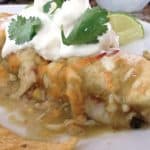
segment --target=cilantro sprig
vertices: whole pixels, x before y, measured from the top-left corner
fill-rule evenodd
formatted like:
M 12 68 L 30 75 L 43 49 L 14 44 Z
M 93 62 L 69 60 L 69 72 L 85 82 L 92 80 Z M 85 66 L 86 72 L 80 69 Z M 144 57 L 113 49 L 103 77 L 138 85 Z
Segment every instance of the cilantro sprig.
M 17 18 L 16 19 L 12 19 L 10 25 L 9 24 L 8 31 L 9 37 L 12 41 L 13 39 L 17 45 L 24 44 L 24 43 L 29 41 L 33 39 L 33 38 L 37 33 L 40 29 L 42 25 L 41 20 L 37 17 L 29 17 L 28 19 L 22 16 L 17 16 Z
M 50 13 L 52 13 L 56 11 L 56 9 L 61 8 L 62 4 L 63 4 L 64 0 L 52 0 L 48 1 L 48 2 L 44 4 L 43 9 L 44 14 L 45 13 L 49 13 L 51 8 L 52 8 L 52 3 L 55 3 L 56 4 L 56 8 Z
M 78 45 L 83 44 L 94 43 L 98 41 L 97 38 L 99 36 L 103 35 L 108 29 L 106 23 L 109 21 L 108 16 L 108 12 L 104 9 L 102 9 L 98 7 L 93 7 L 95 8 L 88 9 L 83 13 L 77 23 L 76 23 L 74 27 L 68 36 L 69 37 L 65 37 L 64 31 L 63 30 L 63 26 L 62 29 L 61 34 L 63 43 L 66 45 Z

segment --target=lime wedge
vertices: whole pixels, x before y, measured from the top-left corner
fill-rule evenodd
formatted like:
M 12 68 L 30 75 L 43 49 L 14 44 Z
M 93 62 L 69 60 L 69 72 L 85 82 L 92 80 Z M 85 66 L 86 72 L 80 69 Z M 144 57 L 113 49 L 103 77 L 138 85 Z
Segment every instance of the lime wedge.
M 144 37 L 144 30 L 142 24 L 135 18 L 126 14 L 120 13 L 111 13 L 109 16 L 110 22 L 114 31 L 118 34 L 120 42 L 120 45 L 124 45 L 131 42 Z

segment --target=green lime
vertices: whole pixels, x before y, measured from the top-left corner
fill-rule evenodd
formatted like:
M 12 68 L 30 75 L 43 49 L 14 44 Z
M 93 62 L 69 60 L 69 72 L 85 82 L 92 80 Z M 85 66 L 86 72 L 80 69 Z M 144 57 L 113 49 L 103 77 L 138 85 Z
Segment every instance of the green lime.
M 109 16 L 110 22 L 114 31 L 118 34 L 120 41 L 120 45 L 124 45 L 131 42 L 144 37 L 144 30 L 142 24 L 135 18 L 126 14 L 122 13 L 111 13 Z

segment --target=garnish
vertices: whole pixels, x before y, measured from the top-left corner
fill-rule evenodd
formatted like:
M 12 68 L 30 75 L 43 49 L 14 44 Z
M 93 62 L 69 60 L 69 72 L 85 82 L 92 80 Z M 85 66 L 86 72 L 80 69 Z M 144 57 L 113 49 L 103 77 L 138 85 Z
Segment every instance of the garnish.
M 112 27 L 112 28 L 119 37 L 119 41 L 120 45 L 125 45 L 129 43 L 137 40 L 140 39 L 144 38 L 144 33 L 145 35 L 144 31 L 145 33 L 143 26 L 141 22 L 132 16 L 129 15 L 124 13 L 110 13 L 109 16 L 110 23 Z
M 64 34 L 63 27 L 62 28 L 61 34 L 63 43 L 66 45 L 76 45 L 83 44 L 94 43 L 98 42 L 97 37 L 103 35 L 108 29 L 106 23 L 109 21 L 108 16 L 108 12 L 105 10 L 98 7 L 93 7 L 95 8 L 87 9 L 80 18 L 67 38 L 66 38 Z
M 40 19 L 37 17 L 32 17 L 28 18 L 28 19 L 22 16 L 17 16 L 17 18 L 16 19 L 12 19 L 12 20 L 8 28 L 9 37 L 11 40 L 15 40 L 15 43 L 19 45 L 20 44 L 24 44 L 24 43 L 29 41 L 33 39 L 33 38 L 37 33 L 41 27 L 42 24 Z
M 44 4 L 43 8 L 43 12 L 48 13 L 51 7 L 51 1 L 49 1 L 45 4 Z
M 55 12 L 57 8 L 61 8 L 62 4 L 63 4 L 64 0 L 50 0 L 52 1 L 48 1 L 43 7 L 43 12 L 48 13 L 52 7 L 52 3 L 55 3 L 56 5 L 56 7 L 51 13 Z

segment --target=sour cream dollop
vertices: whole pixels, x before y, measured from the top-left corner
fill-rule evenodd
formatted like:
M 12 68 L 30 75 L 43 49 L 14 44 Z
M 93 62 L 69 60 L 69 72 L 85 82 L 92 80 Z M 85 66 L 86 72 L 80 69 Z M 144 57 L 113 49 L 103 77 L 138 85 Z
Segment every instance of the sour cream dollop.
M 46 2 L 48 2 L 48 0 L 35 0 L 33 6 L 25 9 L 18 14 L 28 18 L 31 16 L 38 17 L 42 22 L 42 27 L 40 30 L 32 40 L 23 44 L 19 45 L 15 44 L 15 41 L 11 40 L 9 37 L 8 31 L 8 27 L 11 21 L 11 19 L 6 25 L 6 41 L 2 50 L 2 57 L 6 57 L 8 55 L 12 53 L 15 53 L 29 47 L 33 47 L 37 53 L 45 59 L 48 60 L 56 60 L 62 58 L 67 58 L 75 56 L 79 56 L 82 57 L 100 53 L 101 50 L 105 50 L 105 46 L 106 46 L 106 50 L 109 46 L 109 45 L 117 48 L 119 47 L 118 36 L 113 32 L 110 24 L 109 23 L 107 24 L 109 29 L 103 36 L 99 37 L 98 36 L 99 42 L 95 44 L 86 44 L 77 46 L 75 45 L 67 46 L 62 43 L 61 34 L 61 27 L 63 24 L 64 30 L 66 35 L 68 35 L 75 24 L 80 17 L 87 8 L 90 8 L 89 0 L 73 0 L 65 1 L 62 6 L 61 8 L 57 9 L 53 16 L 49 16 L 49 15 L 43 12 L 43 7 Z M 15 18 L 16 16 L 12 17 Z

